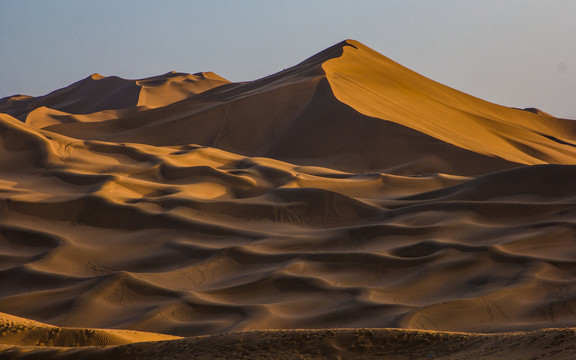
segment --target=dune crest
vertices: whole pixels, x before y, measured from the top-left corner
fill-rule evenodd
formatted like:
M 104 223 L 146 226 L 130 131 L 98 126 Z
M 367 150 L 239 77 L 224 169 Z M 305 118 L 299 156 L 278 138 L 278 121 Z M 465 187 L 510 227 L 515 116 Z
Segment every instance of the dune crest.
M 92 114 L 98 112 L 116 110 L 126 110 L 127 108 L 140 107 L 140 110 L 168 105 L 204 91 L 229 83 L 229 81 L 213 73 L 200 73 L 192 75 L 183 73 L 170 72 L 162 75 L 136 80 L 128 80 L 115 76 L 105 76 L 95 73 L 73 84 L 43 96 L 33 97 L 21 95 L 0 99 L 0 112 L 8 114 L 21 120 L 25 120 L 30 113 L 36 109 L 43 107 L 71 114 L 78 115 Z
M 363 114 L 394 122 L 474 152 L 502 158 L 511 161 L 526 164 L 541 164 L 545 163 L 574 164 L 576 160 L 576 145 L 573 140 L 576 133 L 576 125 L 570 120 L 558 119 L 540 111 L 524 112 L 484 101 L 432 81 L 396 63 L 356 41 L 348 40 L 343 47 L 343 56 L 328 60 L 322 65 L 336 98 Z
M 563 339 L 572 339 L 575 325 L 576 215 L 576 139 L 574 123 L 533 109 L 520 110 L 489 103 L 434 82 L 399 65 L 358 42 L 347 39 L 280 73 L 250 82 L 232 83 L 211 72 L 191 74 L 173 72 L 138 80 L 93 75 L 41 97 L 16 96 L 0 100 L 0 309 L 5 326 L 25 333 L 1 338 L 15 354 L 59 330 L 71 338 L 89 333 L 97 337 L 78 346 L 122 345 L 138 341 L 163 341 L 115 348 L 119 355 L 137 349 L 151 356 L 159 349 L 205 348 L 223 339 L 230 342 L 244 341 L 259 348 L 261 334 L 274 343 L 286 335 L 290 340 L 307 338 L 335 356 L 348 357 L 352 345 L 366 342 L 372 357 L 390 335 L 397 345 L 412 337 L 428 350 L 440 343 L 454 347 L 473 339 L 484 346 L 460 352 L 461 357 L 498 354 L 486 348 L 506 338 L 518 345 L 507 356 L 519 356 L 521 347 L 539 336 L 560 354 L 568 349 Z M 117 329 L 152 333 L 131 336 Z M 65 346 L 53 339 L 49 346 Z M 531 354 L 547 355 L 536 348 Z

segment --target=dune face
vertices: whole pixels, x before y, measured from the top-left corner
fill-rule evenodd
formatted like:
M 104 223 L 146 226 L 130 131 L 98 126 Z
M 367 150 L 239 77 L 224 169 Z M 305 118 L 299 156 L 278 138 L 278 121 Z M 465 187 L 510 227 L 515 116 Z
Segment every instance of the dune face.
M 441 140 L 478 153 L 524 164 L 541 164 L 545 163 L 566 164 L 573 164 L 576 159 L 574 148 L 574 138 L 576 127 L 572 122 L 552 117 L 536 109 L 528 112 L 496 105 L 481 100 L 434 82 L 395 63 L 374 51 L 355 41 L 349 41 L 343 49 L 343 55 L 325 62 L 323 67 L 336 97 L 362 114 L 383 119 L 406 126 Z
M 240 331 L 275 329 L 389 328 L 486 333 L 576 326 L 576 207 L 576 124 L 533 109 L 520 110 L 489 103 L 436 83 L 397 64 L 356 41 L 348 39 L 285 71 L 251 82 L 233 84 L 213 73 L 171 73 L 138 81 L 95 75 L 41 97 L 16 96 L 0 100 L 0 312 L 62 327 L 126 329 L 188 337 Z M 82 346 L 127 344 L 136 340 L 125 334 L 97 333 L 113 342 L 86 343 Z M 137 339 L 169 340 L 150 333 Z M 31 345 L 13 337 L 11 344 Z

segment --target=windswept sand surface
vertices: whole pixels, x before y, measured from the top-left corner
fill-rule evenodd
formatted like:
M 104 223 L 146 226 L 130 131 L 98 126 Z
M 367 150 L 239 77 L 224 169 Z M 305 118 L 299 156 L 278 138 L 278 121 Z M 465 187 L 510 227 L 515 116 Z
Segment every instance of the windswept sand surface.
M 263 330 L 196 337 L 180 338 L 157 334 L 123 330 L 100 330 L 81 328 L 60 328 L 28 321 L 0 314 L 0 359 L 10 359 L 45 360 L 49 359 L 68 360 L 76 359 L 93 360 L 99 359 L 116 360 L 139 359 L 143 360 L 170 359 L 273 359 L 277 360 L 308 359 L 320 360 L 329 359 L 432 359 L 450 360 L 489 359 L 565 359 L 576 350 L 574 329 L 547 329 L 529 332 L 486 334 L 390 329 L 336 329 L 314 330 Z
M 145 359 L 166 354 L 203 358 L 319 358 L 318 348 L 329 358 L 434 356 L 441 359 L 478 358 L 568 358 L 576 319 L 576 123 L 532 109 L 520 110 L 492 104 L 436 83 L 397 64 L 356 41 L 349 40 L 336 45 L 285 71 L 251 82 L 233 84 L 213 73 L 183 74 L 174 72 L 138 81 L 94 75 L 42 97 L 17 96 L 0 99 L 0 307 L 3 331 L 0 342 L 11 349 L 6 356 L 98 357 L 105 353 L 122 360 L 135 350 Z M 44 346 L 76 347 L 57 351 Z M 176 341 L 158 333 L 184 337 Z M 116 345 L 110 349 L 84 347 Z M 127 344 L 155 340 L 161 343 Z M 111 329 L 138 330 L 129 333 Z

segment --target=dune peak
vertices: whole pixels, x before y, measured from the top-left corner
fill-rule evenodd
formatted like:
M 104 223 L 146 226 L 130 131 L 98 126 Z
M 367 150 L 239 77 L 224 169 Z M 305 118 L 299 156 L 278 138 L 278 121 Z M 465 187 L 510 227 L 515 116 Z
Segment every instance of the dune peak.
M 570 142 L 569 136 L 574 132 L 574 125 L 536 110 L 525 110 L 541 116 L 537 118 L 521 115 L 514 109 L 485 101 L 446 86 L 423 76 L 397 63 L 368 47 L 354 40 L 346 40 L 341 55 L 324 61 L 322 66 L 336 98 L 363 114 L 399 124 L 473 152 L 525 164 L 538 164 L 553 161 L 557 163 L 576 163 L 576 153 L 572 150 L 551 142 L 548 148 L 539 146 L 542 133 Z
M 207 72 L 199 72 L 192 74 L 201 78 L 208 79 L 209 79 L 227 82 L 229 82 L 230 81 L 213 72 L 209 71 Z
M 94 73 L 88 77 L 91 79 L 96 80 L 100 80 L 106 78 L 106 76 L 104 76 L 98 73 Z

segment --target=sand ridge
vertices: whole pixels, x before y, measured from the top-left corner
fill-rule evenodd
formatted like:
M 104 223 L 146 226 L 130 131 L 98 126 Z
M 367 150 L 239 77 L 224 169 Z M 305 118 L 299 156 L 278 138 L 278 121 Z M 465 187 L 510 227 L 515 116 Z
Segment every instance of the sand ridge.
M 484 101 L 432 81 L 396 63 L 356 41 L 348 40 L 341 56 L 327 61 L 322 65 L 336 98 L 363 114 L 401 124 L 471 151 L 525 164 L 540 164 L 544 163 L 573 164 L 576 158 L 574 139 L 576 132 L 576 125 L 570 120 L 558 119 L 544 114 L 505 107 Z
M 0 358 L 53 359 L 183 359 L 372 359 L 380 358 L 393 359 L 427 358 L 442 359 L 507 359 L 530 358 L 563 359 L 576 349 L 573 343 L 574 329 L 544 329 L 539 331 L 489 334 L 424 331 L 420 330 L 382 329 L 266 330 L 222 334 L 218 335 L 183 338 L 134 331 L 60 328 L 2 314 L 0 322 Z
M 106 340 L 81 346 L 119 345 L 117 358 L 137 348 L 151 356 L 159 349 L 208 349 L 221 339 L 268 350 L 286 349 L 297 340 L 312 337 L 310 348 L 321 346 L 335 358 L 346 358 L 352 342 L 369 342 L 367 359 L 379 350 L 379 336 L 444 337 L 454 352 L 459 344 L 474 343 L 458 356 L 497 356 L 495 344 L 510 340 L 517 345 L 510 358 L 540 335 L 558 355 L 567 350 L 576 323 L 575 236 L 576 161 L 574 124 L 540 112 L 512 109 L 482 101 L 422 77 L 357 42 L 348 39 L 291 68 L 252 82 L 231 83 L 212 73 L 170 73 L 137 81 L 95 75 L 39 98 L 20 96 L 0 100 L 0 308 L 8 328 L 23 326 L 32 338 L 9 337 L 14 355 L 34 345 L 47 330 L 66 327 L 70 333 L 105 334 Z M 123 345 L 140 339 L 120 336 L 116 329 L 149 332 L 147 340 L 161 340 L 159 333 L 187 338 L 161 344 Z M 345 346 L 333 342 L 334 329 L 345 329 Z M 375 338 L 366 334 L 379 327 L 414 330 L 381 330 Z M 541 349 L 530 348 L 530 354 L 557 356 Z M 260 335 L 272 342 L 262 345 Z
M 51 347 L 82 348 L 96 346 L 100 347 L 127 344 L 137 342 L 171 340 L 180 339 L 180 337 L 167 335 L 126 330 L 112 330 L 77 328 L 62 328 L 7 314 L 0 313 L 0 346 L 4 345 L 5 348 L 10 346 L 25 347 Z
M 63 113 L 81 115 L 98 113 L 107 110 L 125 110 L 136 107 L 140 110 L 164 106 L 216 87 L 230 83 L 229 81 L 211 72 L 191 74 L 172 72 L 161 75 L 137 80 L 129 80 L 114 76 L 105 76 L 95 73 L 77 82 L 43 96 L 31 97 L 20 95 L 0 99 L 0 112 L 8 114 L 24 121 L 33 110 L 43 107 Z

